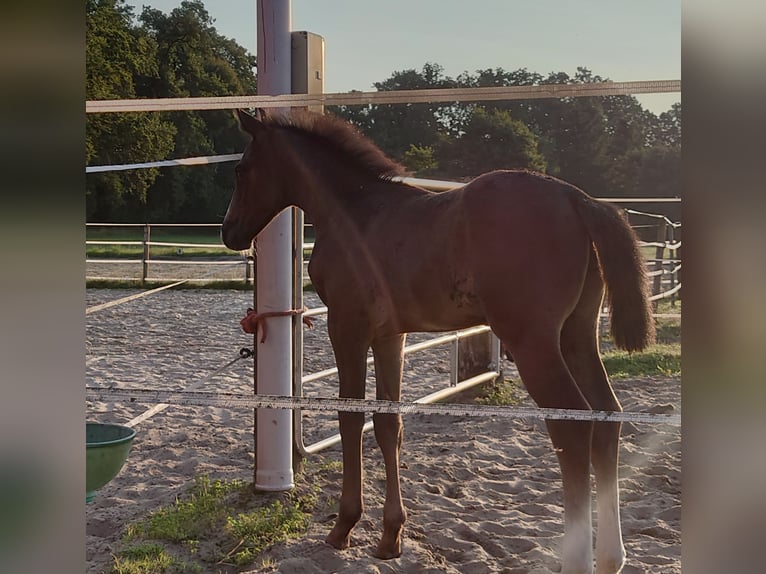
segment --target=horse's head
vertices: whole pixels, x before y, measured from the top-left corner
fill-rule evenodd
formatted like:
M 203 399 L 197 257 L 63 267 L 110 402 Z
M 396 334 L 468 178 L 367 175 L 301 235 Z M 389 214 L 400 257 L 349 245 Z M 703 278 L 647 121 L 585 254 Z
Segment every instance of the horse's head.
M 241 129 L 252 137 L 235 169 L 236 179 L 234 192 L 222 225 L 221 237 L 225 245 L 234 250 L 244 250 L 249 248 L 253 239 L 287 204 L 282 195 L 279 174 L 280 166 L 275 163 L 275 139 L 273 135 L 274 129 L 264 122 L 264 113 L 259 109 L 256 118 L 241 110 L 237 110 L 237 115 Z

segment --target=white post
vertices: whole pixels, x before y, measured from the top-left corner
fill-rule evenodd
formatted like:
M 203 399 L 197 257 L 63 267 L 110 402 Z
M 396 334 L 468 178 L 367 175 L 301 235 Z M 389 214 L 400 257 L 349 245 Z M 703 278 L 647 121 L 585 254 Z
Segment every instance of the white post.
M 291 0 L 257 0 L 257 56 L 258 72 L 257 79 L 258 95 L 282 95 L 291 93 Z M 290 210 L 285 210 L 258 235 L 257 267 L 255 300 L 257 312 L 284 311 L 292 309 L 292 226 Z M 292 414 L 291 410 L 256 409 L 256 456 L 255 489 L 265 491 L 281 491 L 293 488 L 292 445 Z M 256 389 L 259 394 L 288 396 L 292 394 L 292 319 L 288 316 L 268 318 L 268 337 L 262 344 L 257 333 L 255 343 L 257 350 Z

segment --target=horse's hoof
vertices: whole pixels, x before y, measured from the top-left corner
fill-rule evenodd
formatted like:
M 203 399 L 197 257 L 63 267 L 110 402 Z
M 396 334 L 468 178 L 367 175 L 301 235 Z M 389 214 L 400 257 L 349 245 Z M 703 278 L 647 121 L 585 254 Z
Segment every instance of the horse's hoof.
M 375 557 L 382 560 L 388 560 L 400 557 L 401 555 L 401 550 L 400 545 L 396 545 L 396 547 L 391 548 L 391 547 L 379 545 L 374 553 Z
M 345 536 L 343 537 L 335 535 L 332 532 L 326 537 L 325 542 L 333 547 L 338 550 L 342 550 L 347 549 L 350 545 L 350 536 Z

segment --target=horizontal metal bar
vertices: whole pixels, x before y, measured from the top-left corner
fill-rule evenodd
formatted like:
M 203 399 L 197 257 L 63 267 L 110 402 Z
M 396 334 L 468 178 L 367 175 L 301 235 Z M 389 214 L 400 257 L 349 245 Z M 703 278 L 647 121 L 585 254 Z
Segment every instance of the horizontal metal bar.
M 166 160 L 152 162 L 116 165 L 108 165 L 86 166 L 85 173 L 96 173 L 128 170 L 135 169 L 149 168 L 168 167 L 182 165 L 203 165 L 227 162 L 233 161 L 237 161 L 241 158 L 241 154 L 230 154 L 226 155 L 195 157 Z
M 325 305 L 324 307 L 320 307 L 307 310 L 303 315 L 305 317 L 312 317 L 320 315 L 325 314 L 327 313 L 328 309 Z
M 150 246 L 161 246 L 176 247 L 199 248 L 220 248 L 228 250 L 228 248 L 222 243 L 213 244 L 195 243 L 179 243 L 167 242 L 149 241 L 145 243 Z
M 141 259 L 92 259 L 86 258 L 85 262 L 87 263 L 102 264 L 132 264 L 141 263 L 144 261 Z
M 484 382 L 492 380 L 500 375 L 496 372 L 487 372 L 468 379 L 454 386 L 446 388 L 412 401 L 417 404 L 430 404 L 442 400 L 473 387 Z M 338 433 L 305 447 L 306 454 L 314 454 L 320 451 L 335 445 L 341 442 L 341 437 Z M 362 432 L 367 432 L 373 429 L 374 425 L 373 421 L 368 421 L 363 425 Z
M 145 263 L 153 265 L 193 265 L 206 266 L 229 265 L 233 267 L 235 265 L 242 265 L 248 262 L 244 260 L 240 261 L 211 261 L 189 260 L 151 259 L 147 259 Z
M 123 245 L 142 246 L 144 243 L 141 241 L 114 241 L 92 240 L 86 240 L 86 245 Z
M 221 223 L 111 223 L 89 222 L 86 223 L 86 227 L 144 227 L 148 226 L 153 228 L 162 227 L 221 227 Z M 225 157 L 223 156 L 214 156 L 217 157 Z
M 86 102 L 86 113 L 233 109 L 242 108 L 277 108 L 319 106 L 390 104 L 515 100 L 574 97 L 630 95 L 656 93 L 673 93 L 681 91 L 681 80 L 652 80 L 625 82 L 604 82 L 580 84 L 549 84 L 529 86 L 513 86 L 406 90 L 313 94 L 296 94 L 273 96 L 242 96 L 142 99 L 104 100 L 91 100 Z
M 675 287 L 669 290 L 652 296 L 648 298 L 649 301 L 653 301 L 662 299 L 670 296 L 678 292 L 682 288 L 682 283 L 678 283 Z
M 310 445 L 305 446 L 305 450 L 307 454 L 314 454 L 337 444 L 341 443 L 341 435 L 337 433 Z M 367 421 L 362 428 L 362 433 L 368 432 L 374 428 L 374 424 L 373 421 Z
M 403 354 L 406 356 L 410 354 L 448 343 L 456 339 L 460 339 L 490 331 L 489 326 L 479 326 L 433 338 L 426 341 L 404 347 Z M 335 367 L 313 373 L 302 377 L 302 383 L 307 383 L 339 373 L 337 367 Z M 366 365 L 371 365 L 374 361 L 374 357 L 367 357 Z

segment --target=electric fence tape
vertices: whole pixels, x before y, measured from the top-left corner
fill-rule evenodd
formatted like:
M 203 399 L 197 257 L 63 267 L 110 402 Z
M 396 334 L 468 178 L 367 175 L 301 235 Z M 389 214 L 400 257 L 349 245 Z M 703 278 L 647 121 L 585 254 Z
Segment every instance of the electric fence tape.
M 437 404 L 342 398 L 294 397 L 215 392 L 163 391 L 148 389 L 122 389 L 100 386 L 86 386 L 86 398 L 95 401 L 121 401 L 135 403 L 149 402 L 187 406 L 213 406 L 231 408 L 299 409 L 313 411 L 336 411 L 396 414 L 436 414 L 458 416 L 515 418 L 545 420 L 573 420 L 603 422 L 620 422 L 681 425 L 681 415 L 640 412 L 622 412 L 561 409 L 445 403 Z

